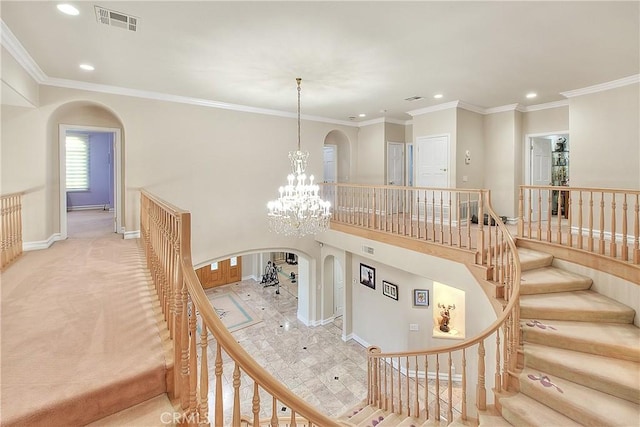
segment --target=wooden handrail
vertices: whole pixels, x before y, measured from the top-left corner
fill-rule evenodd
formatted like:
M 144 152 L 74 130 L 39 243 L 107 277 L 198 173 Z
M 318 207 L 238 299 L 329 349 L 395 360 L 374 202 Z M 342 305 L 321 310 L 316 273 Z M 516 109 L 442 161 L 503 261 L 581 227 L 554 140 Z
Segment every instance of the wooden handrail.
M 310 425 L 327 426 L 340 426 L 337 422 L 323 414 L 297 396 L 265 370 L 241 347 L 217 316 L 194 271 L 191 254 L 191 224 L 190 213 L 180 209 L 141 189 L 141 226 L 149 264 L 173 341 L 176 369 L 173 396 L 180 399 L 186 423 L 209 424 L 211 419 L 215 425 L 224 424 L 221 376 L 222 372 L 221 353 L 222 349 L 235 361 L 236 371 L 233 375 L 239 386 L 241 370 L 254 381 L 254 400 L 258 395 L 258 386 L 273 396 L 273 402 L 263 402 L 274 407 L 276 400 L 291 408 L 293 420 L 296 414 L 309 421 Z M 206 332 L 202 332 L 200 338 L 202 357 L 198 368 L 196 345 L 196 310 L 202 319 L 203 329 L 212 332 L 217 344 L 215 384 L 213 388 L 216 392 L 215 409 L 212 419 L 208 414 L 206 391 L 211 380 L 208 376 Z M 151 230 L 150 217 L 157 214 L 171 217 L 164 230 Z M 232 426 L 241 424 L 238 388 L 234 387 L 235 393 Z M 168 232 L 171 228 L 170 239 L 153 242 L 157 233 Z M 179 270 L 170 262 L 175 253 L 172 248 L 179 254 Z M 168 284 L 175 274 L 178 286 L 172 290 Z M 159 252 L 163 254 L 164 261 L 151 254 Z M 150 204 L 155 205 L 159 211 L 152 214 Z M 257 420 L 258 409 L 254 414 L 254 424 Z M 200 370 L 200 377 L 195 371 Z
M 23 192 L 17 192 L 0 196 L 0 269 L 3 271 L 12 263 L 22 255 L 23 251 L 22 228 L 22 200 Z

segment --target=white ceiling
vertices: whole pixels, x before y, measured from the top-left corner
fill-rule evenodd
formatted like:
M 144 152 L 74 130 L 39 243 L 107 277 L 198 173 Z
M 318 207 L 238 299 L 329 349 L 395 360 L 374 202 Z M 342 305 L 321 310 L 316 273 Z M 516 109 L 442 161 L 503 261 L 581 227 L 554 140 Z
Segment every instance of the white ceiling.
M 289 112 L 296 112 L 295 77 L 302 77 L 302 111 L 304 116 L 317 116 L 346 121 L 356 115 L 355 122 L 385 117 L 398 120 L 410 120 L 409 111 L 457 100 L 486 109 L 517 103 L 527 106 L 564 100 L 562 93 L 639 74 L 640 70 L 640 2 L 586 2 L 564 1 L 511 2 L 418 2 L 321 2 L 115 1 L 109 2 L 71 1 L 81 12 L 77 17 L 64 15 L 57 10 L 55 1 L 1 1 L 1 19 L 44 73 L 45 84 L 77 85 L 95 84 Z M 94 4 L 138 17 L 139 27 L 136 33 L 97 23 Z M 97 70 L 88 73 L 77 68 L 80 62 L 92 63 Z M 421 95 L 425 99 L 408 103 L 404 98 Z M 531 90 L 539 95 L 531 101 L 524 97 Z M 433 99 L 434 93 L 444 93 L 443 99 Z

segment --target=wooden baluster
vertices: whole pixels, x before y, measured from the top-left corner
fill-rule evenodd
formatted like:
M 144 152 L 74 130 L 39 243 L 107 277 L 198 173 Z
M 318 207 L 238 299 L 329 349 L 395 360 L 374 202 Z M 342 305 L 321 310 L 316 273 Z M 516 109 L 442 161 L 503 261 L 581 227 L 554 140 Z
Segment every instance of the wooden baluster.
M 462 396 L 461 419 L 466 422 L 467 419 L 467 395 L 466 391 L 467 385 L 466 362 L 466 350 L 464 347 L 462 350 L 462 383 L 461 388 Z
M 219 426 L 223 425 L 223 381 L 222 383 L 223 363 L 221 353 L 221 345 L 217 341 L 216 346 L 215 373 L 215 403 L 214 416 L 215 426 Z
M 397 365 L 398 367 L 398 404 L 397 413 L 400 414 L 403 412 L 402 389 L 402 385 L 401 387 L 402 380 L 402 376 L 401 367 L 402 366 L 400 357 L 398 357 Z
M 604 228 L 605 220 L 605 214 L 604 209 L 605 205 L 604 196 L 604 192 L 601 192 L 600 205 L 600 217 L 599 224 L 600 228 L 599 237 L 599 249 L 598 254 L 604 254 L 605 248 Z
M 479 260 L 476 261 L 481 265 L 490 265 L 487 260 L 485 253 L 485 235 L 483 222 L 484 208 L 484 202 L 485 192 L 480 192 L 478 199 L 478 215 L 477 213 L 478 221 L 477 246 L 477 251 L 479 254 Z
M 517 235 L 521 237 L 525 237 L 524 234 L 525 210 L 524 209 L 524 192 L 526 190 L 522 187 L 520 187 L 518 197 L 518 216 Z M 529 196 L 529 207 L 530 205 L 530 194 L 531 194 L 529 189 L 526 189 L 527 193 Z M 529 237 L 530 235 L 530 219 L 529 222 Z M 529 217 L 529 215 L 526 216 Z
M 579 192 L 578 208 L 579 206 L 578 217 L 578 234 L 577 238 L 578 240 L 578 247 L 579 249 L 583 249 L 583 197 L 583 192 L 581 189 Z
M 234 392 L 234 400 L 232 414 L 232 426 L 240 426 L 240 387 L 241 383 L 240 378 L 240 368 L 238 364 L 239 363 L 235 363 L 232 379 L 232 383 Z
M 410 231 L 410 236 L 413 237 L 418 237 L 419 239 L 419 235 L 417 236 L 414 235 L 414 226 L 413 217 L 414 195 L 414 191 L 415 190 L 412 189 L 408 190 L 408 207 L 409 211 Z
M 384 410 L 387 411 L 388 409 L 389 402 L 388 401 L 388 377 L 387 379 L 388 364 L 386 358 L 380 362 L 384 362 L 382 364 L 384 371 L 384 377 L 383 381 L 384 387 L 384 397 L 383 402 L 384 406 Z
M 394 391 L 394 373 L 393 358 L 391 358 L 390 361 L 390 380 L 391 400 L 391 405 L 390 410 L 393 414 L 394 410 L 395 406 Z
M 279 423 L 277 413 L 277 400 L 275 396 L 273 396 L 272 399 L 272 414 L 271 418 L 270 427 L 278 427 Z
M 414 362 L 414 376 L 415 380 L 414 385 L 414 411 L 415 417 L 419 417 L 420 415 L 419 400 L 419 394 L 418 396 L 419 391 L 418 382 L 419 384 L 418 377 L 418 357 L 416 354 Z M 425 380 L 426 378 L 426 372 L 425 374 Z M 425 385 L 426 387 L 426 383 L 425 381 Z M 426 388 L 425 386 L 425 390 L 426 392 Z
M 411 417 L 411 413 L 410 386 L 410 375 L 409 358 L 405 356 L 406 383 L 407 381 L 406 388 L 406 393 L 407 415 Z
M 495 376 L 494 385 L 497 392 L 501 392 L 502 390 L 501 386 L 502 382 L 501 374 L 500 351 L 500 331 L 498 328 L 496 331 L 496 355 Z
M 468 249 L 472 249 L 471 234 L 471 223 L 472 225 L 471 218 L 472 214 L 471 213 L 472 208 L 471 199 L 471 193 L 467 193 L 467 207 L 466 230 L 466 237 L 467 243 L 466 248 Z
M 552 214 L 552 210 L 553 190 L 547 192 L 547 221 L 546 234 L 547 242 L 551 242 L 551 234 Z
M 562 244 L 562 219 L 563 213 L 562 215 L 563 203 L 563 194 L 562 190 L 557 190 L 557 223 L 556 244 Z
M 610 252 L 609 256 L 615 258 L 617 257 L 616 226 L 616 193 L 611 192 L 611 238 L 609 250 Z
M 485 376 L 485 354 L 484 341 L 480 341 L 478 349 L 478 382 L 476 395 L 477 405 L 478 409 L 482 411 L 486 409 L 486 399 Z
M 503 356 L 502 371 L 502 387 L 500 387 L 501 391 L 502 389 L 506 390 L 508 387 L 508 344 L 510 337 L 509 335 L 508 322 L 506 322 L 502 325 L 503 331 L 503 342 L 501 351 Z
M 453 421 L 453 393 L 452 395 L 453 388 L 453 384 L 452 369 L 453 365 L 451 352 L 448 352 L 448 396 L 447 394 L 448 402 L 448 420 Z
M 260 427 L 260 419 L 259 415 L 260 411 L 260 401 L 259 388 L 258 383 L 254 381 L 252 404 L 253 424 L 252 422 L 253 427 Z
M 440 196 L 440 243 L 444 244 L 444 222 L 445 224 L 444 217 L 444 206 L 443 191 L 439 190 Z
M 537 217 L 536 236 L 537 240 L 541 240 L 542 238 L 542 191 L 544 190 L 539 189 L 537 190 L 538 196 L 538 204 Z M 530 232 L 529 236 L 531 236 L 531 226 L 530 228 Z
M 452 200 L 451 193 L 449 190 L 448 195 L 448 204 L 449 208 L 448 223 L 448 243 L 450 246 L 453 244 L 452 231 L 452 215 L 453 217 L 452 208 Z M 458 217 L 455 218 L 459 218 L 459 215 Z
M 431 222 L 432 230 L 432 237 L 431 239 L 434 243 L 436 240 L 436 220 L 435 222 L 436 214 L 435 194 L 435 190 L 432 190 L 431 194 L 432 194 L 431 204 L 432 206 Z
M 403 235 L 407 236 L 407 225 L 406 218 L 407 206 L 406 208 L 407 194 L 406 189 L 400 189 L 399 192 L 400 200 L 402 208 L 403 230 Z
M 628 218 L 628 214 L 627 195 L 625 192 L 623 195 L 623 203 L 622 224 L 622 228 L 621 259 L 624 261 L 628 261 L 629 258 L 628 253 L 628 243 L 627 239 L 628 225 L 627 226 Z
M 375 229 L 377 228 L 376 223 L 376 207 L 377 203 L 376 196 L 376 190 L 374 187 L 372 195 L 372 201 L 371 222 L 371 228 Z
M 179 387 L 179 395 L 182 409 L 186 412 L 189 406 L 189 343 L 188 320 L 187 294 L 186 283 L 183 278 L 181 295 L 180 316 L 179 326 L 180 330 L 179 336 L 180 340 L 177 344 L 180 351 L 180 357 L 175 360 L 180 360 L 180 380 L 177 384 Z
M 429 419 L 429 385 L 428 380 L 429 382 L 428 375 L 428 357 L 429 356 L 425 355 L 424 373 L 425 377 L 425 400 L 424 404 L 425 410 L 425 419 Z
M 436 364 L 436 368 L 435 366 L 436 371 L 435 388 L 435 395 L 434 399 L 435 407 L 434 405 L 435 419 L 439 421 L 441 420 L 440 411 L 440 383 L 439 360 L 439 354 L 436 354 L 435 356 Z
M 289 425 L 293 427 L 297 426 L 296 415 L 295 411 L 291 410 L 290 424 Z
M 208 394 L 209 390 L 208 359 L 208 331 L 206 325 L 203 320 L 200 341 L 201 348 L 200 387 L 200 398 L 199 417 L 201 421 L 208 420 Z
M 634 209 L 634 239 L 633 262 L 635 264 L 640 264 L 640 203 L 640 194 L 636 194 Z
M 593 208 L 594 204 L 593 197 L 593 193 L 591 190 L 589 200 L 589 205 L 588 228 L 588 246 L 587 250 L 592 253 L 594 249 L 593 224 L 594 218 Z
M 572 202 L 572 194 L 570 190 L 566 190 L 567 196 L 566 201 L 566 205 L 564 209 L 565 215 L 567 218 L 567 245 L 572 248 L 573 245 L 572 230 L 572 208 L 571 210 Z
M 197 340 L 196 321 L 197 313 L 195 305 L 192 300 L 190 305 L 191 309 L 189 319 L 189 382 L 190 386 L 189 403 L 189 414 L 197 414 L 197 389 L 198 385 L 197 370 Z

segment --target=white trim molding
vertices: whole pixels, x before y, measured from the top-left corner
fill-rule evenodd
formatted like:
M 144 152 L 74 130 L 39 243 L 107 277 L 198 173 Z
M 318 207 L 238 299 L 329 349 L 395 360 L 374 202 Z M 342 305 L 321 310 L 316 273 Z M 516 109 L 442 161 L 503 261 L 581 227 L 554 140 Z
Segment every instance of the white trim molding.
M 605 83 L 598 84 L 583 88 L 569 91 L 559 93 L 567 98 L 568 98 L 590 94 L 608 90 L 634 84 L 640 83 L 640 74 L 637 74 Z
M 523 112 L 529 112 L 542 110 L 555 108 L 566 107 L 570 106 L 568 100 L 563 100 L 541 104 L 533 105 L 522 108 Z
M 1 44 L 27 72 L 37 83 L 41 84 L 49 78 L 46 75 L 30 55 L 4 22 L 4 21 L 0 19 L 0 24 Z
M 357 342 L 364 347 L 367 348 L 371 346 L 370 344 L 355 334 L 350 334 L 347 336 L 351 339 L 352 339 Z
M 133 231 L 125 231 L 123 234 L 125 240 L 128 239 L 136 239 L 140 238 L 141 234 L 140 235 L 140 230 L 137 230 Z
M 51 246 L 54 242 L 64 240 L 60 233 L 53 233 L 47 240 L 39 241 L 27 242 L 23 242 L 23 251 L 27 251 L 47 249 Z

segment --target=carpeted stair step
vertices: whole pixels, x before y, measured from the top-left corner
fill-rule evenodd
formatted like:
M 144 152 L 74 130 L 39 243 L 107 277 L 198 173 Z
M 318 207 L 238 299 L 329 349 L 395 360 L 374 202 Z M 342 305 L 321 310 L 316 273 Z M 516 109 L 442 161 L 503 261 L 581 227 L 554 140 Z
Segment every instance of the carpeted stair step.
M 595 323 L 574 321 L 547 320 L 543 322 L 522 318 L 523 339 L 525 343 L 525 349 L 528 343 L 534 343 L 604 356 L 611 358 L 640 362 L 640 347 L 638 343 L 640 339 L 640 329 L 632 324 L 602 323 Z
M 432 418 L 427 420 L 422 419 L 414 417 L 406 417 L 399 423 L 395 425 L 398 427 L 444 427 L 448 425 L 445 421 L 439 421 Z
M 363 401 L 346 412 L 337 419 L 344 420 L 356 425 L 372 414 L 378 410 L 378 409 L 366 404 L 366 401 Z
M 486 410 L 478 412 L 478 427 L 513 427 L 499 412 L 494 405 L 488 405 Z
M 173 407 L 166 393 L 156 397 L 87 425 L 87 427 L 109 427 L 132 426 L 158 427 L 165 426 L 174 426 L 178 425 L 178 417 L 180 413 Z
M 545 267 L 550 266 L 553 260 L 553 256 L 549 254 L 542 252 L 536 251 L 531 249 L 518 247 L 518 253 L 521 265 L 522 271 L 525 271 Z
M 500 398 L 500 403 L 502 407 L 502 417 L 509 423 L 514 426 L 548 427 L 552 426 L 555 427 L 582 427 L 580 424 L 543 404 L 521 393 L 514 395 Z
M 562 378 L 629 401 L 640 405 L 640 392 L 638 388 L 640 384 L 640 363 L 623 360 L 613 360 L 607 357 L 531 343 L 527 343 L 524 347 L 524 358 L 526 367 L 535 370 L 539 370 L 554 376 Z
M 376 426 L 384 427 L 393 426 L 397 426 L 406 416 L 401 415 L 394 413 L 390 413 L 385 416 L 384 420 L 383 420 Z
M 531 270 L 523 271 L 521 277 L 521 284 L 520 291 L 521 295 L 525 295 L 583 290 L 589 289 L 592 284 L 592 278 L 551 266 Z
M 636 312 L 629 307 L 614 300 L 590 290 L 553 293 L 520 296 L 521 318 L 565 320 L 572 320 L 588 322 L 627 323 L 632 323 Z
M 601 426 L 614 424 L 618 426 L 637 426 L 640 419 L 640 405 L 628 401 L 537 370 L 526 368 L 520 374 L 520 393 L 526 395 L 583 425 L 592 426 Z
M 358 427 L 376 427 L 379 423 L 383 421 L 387 414 L 382 410 L 378 409 L 357 424 Z

